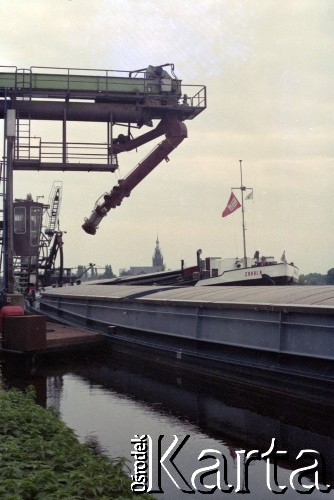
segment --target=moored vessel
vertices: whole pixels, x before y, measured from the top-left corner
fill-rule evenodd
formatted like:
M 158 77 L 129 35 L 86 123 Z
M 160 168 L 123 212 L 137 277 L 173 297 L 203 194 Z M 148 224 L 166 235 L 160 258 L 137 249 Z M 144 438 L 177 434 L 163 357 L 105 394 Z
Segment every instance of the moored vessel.
M 246 267 L 244 261 L 237 258 L 228 258 L 224 259 L 218 258 L 205 258 L 205 267 L 200 273 L 200 278 L 195 284 L 195 286 L 252 286 L 285 285 L 294 285 L 299 283 L 299 269 L 295 266 L 293 262 L 289 263 L 286 261 L 284 252 L 279 262 L 272 257 L 267 257 L 263 256 L 259 259 L 259 252 L 256 251 L 253 259 L 246 258 Z
M 209 286 L 216 285 L 220 286 L 231 285 L 289 285 L 298 284 L 299 280 L 299 269 L 292 263 L 287 262 L 284 251 L 279 262 L 272 257 L 264 256 L 260 257 L 259 251 L 255 252 L 253 259 L 247 258 L 246 245 L 246 235 L 244 199 L 253 199 L 253 188 L 248 188 L 243 185 L 242 160 L 240 160 L 240 187 L 236 188 L 232 188 L 231 194 L 226 207 L 222 213 L 222 217 L 226 217 L 241 208 L 242 216 L 243 259 L 233 258 L 222 259 L 220 258 L 206 258 L 204 262 L 200 260 L 201 250 L 197 250 L 197 261 L 200 273 L 199 279 L 196 283 L 196 286 Z M 240 203 L 232 190 L 240 190 L 241 196 L 241 203 Z

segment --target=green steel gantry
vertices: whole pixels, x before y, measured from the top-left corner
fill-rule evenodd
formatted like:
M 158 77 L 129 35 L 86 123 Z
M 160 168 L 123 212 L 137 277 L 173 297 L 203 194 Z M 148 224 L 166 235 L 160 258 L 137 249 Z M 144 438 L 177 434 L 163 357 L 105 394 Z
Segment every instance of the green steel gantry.
M 21 69 L 14 66 L 0 66 L 0 119 L 4 119 L 4 156 L 0 174 L 3 187 L 3 208 L 0 219 L 1 241 L 4 250 L 5 272 L 5 289 L 8 289 L 8 279 L 11 272 L 13 226 L 12 228 L 13 171 L 25 170 L 46 171 L 78 171 L 114 172 L 118 167 L 118 154 L 135 148 L 161 135 L 166 134 L 166 145 L 156 153 L 159 159 L 145 164 L 145 173 L 140 173 L 144 166 L 139 163 L 136 176 L 122 180 L 114 187 L 102 208 L 95 207 L 94 223 L 82 226 L 89 233 L 94 235 L 98 223 L 109 209 L 119 205 L 122 198 L 129 195 L 132 188 L 137 184 L 161 161 L 187 136 L 183 122 L 194 118 L 206 108 L 206 87 L 202 85 L 185 85 L 175 76 L 173 63 L 159 66 L 153 66 L 133 71 L 93 70 L 44 67 L 32 67 L 28 69 Z M 80 143 L 67 141 L 67 122 L 98 122 L 106 124 L 106 137 L 99 143 Z M 35 120 L 57 121 L 62 123 L 62 133 L 59 142 L 48 141 L 41 137 L 32 137 L 31 122 Z M 132 130 L 153 126 L 155 120 L 161 120 L 156 128 L 133 139 Z M 127 133 L 114 138 L 113 129 L 115 125 L 127 126 Z M 125 187 L 121 197 L 118 192 L 122 187 L 122 181 Z M 118 193 L 115 199 L 115 189 Z

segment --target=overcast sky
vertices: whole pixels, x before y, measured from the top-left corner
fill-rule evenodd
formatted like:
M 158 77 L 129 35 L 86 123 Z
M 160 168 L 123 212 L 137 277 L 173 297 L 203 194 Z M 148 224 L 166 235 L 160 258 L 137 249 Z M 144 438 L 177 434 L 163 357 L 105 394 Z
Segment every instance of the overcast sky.
M 14 173 L 14 195 L 18 197 L 48 195 L 54 180 L 63 180 L 63 199 L 60 220 L 64 231 L 65 266 L 87 265 L 90 261 L 101 267 L 111 263 L 114 272 L 133 266 L 150 265 L 157 233 L 167 268 L 178 268 L 182 258 L 188 266 L 196 263 L 196 249 L 201 248 L 204 256 L 242 257 L 241 210 L 223 219 L 221 215 L 233 187 L 240 185 L 239 160 L 243 160 L 244 185 L 254 188 L 254 199 L 246 203 L 247 248 L 249 257 L 257 250 L 262 254 L 279 258 L 285 249 L 288 261 L 293 261 L 303 273 L 317 272 L 324 273 L 334 266 L 333 196 L 334 182 L 333 151 L 333 49 L 334 1 L 328 0 L 182 0 L 1 0 L 1 64 L 23 68 L 34 66 L 131 70 L 174 62 L 176 76 L 185 83 L 207 86 L 208 108 L 195 119 L 187 122 L 188 137 L 170 156 L 170 162 L 159 165 L 117 209 L 109 212 L 95 236 L 86 235 L 81 228 L 84 218 L 89 216 L 96 200 L 116 184 L 116 175 L 107 173 Z M 87 138 L 93 142 L 104 142 L 105 134 L 97 126 L 78 124 L 70 127 L 71 141 Z M 61 140 L 61 123 L 54 128 L 34 121 L 33 132 L 46 140 Z M 119 156 L 122 177 L 140 161 L 146 153 L 140 150 Z

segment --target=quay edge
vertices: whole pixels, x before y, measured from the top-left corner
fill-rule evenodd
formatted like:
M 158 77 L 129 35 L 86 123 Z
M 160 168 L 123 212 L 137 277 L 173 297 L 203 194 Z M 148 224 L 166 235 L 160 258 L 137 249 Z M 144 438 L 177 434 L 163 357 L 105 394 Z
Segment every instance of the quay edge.
M 162 286 L 117 286 L 102 282 L 88 282 L 79 286 L 56 288 L 43 292 L 40 304 L 41 312 L 59 320 L 99 331 L 109 335 L 112 349 L 145 357 L 154 356 L 162 361 L 185 366 L 194 370 L 219 374 L 229 366 L 236 370 L 254 370 L 274 376 L 279 375 L 292 379 L 303 377 L 315 383 L 321 381 L 331 385 L 334 381 L 334 286 L 272 287 L 215 287 L 205 288 Z

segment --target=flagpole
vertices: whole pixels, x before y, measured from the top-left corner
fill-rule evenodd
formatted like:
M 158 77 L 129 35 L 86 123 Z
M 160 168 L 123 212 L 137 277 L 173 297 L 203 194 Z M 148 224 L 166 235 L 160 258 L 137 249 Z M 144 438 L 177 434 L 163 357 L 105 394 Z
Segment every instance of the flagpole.
M 246 242 L 245 232 L 246 228 L 245 227 L 244 206 L 244 191 L 247 189 L 243 186 L 242 167 L 242 160 L 239 160 L 240 166 L 240 172 L 241 184 L 240 188 L 241 192 L 241 198 L 242 218 L 243 239 L 244 260 L 244 266 L 246 269 L 247 265 Z

